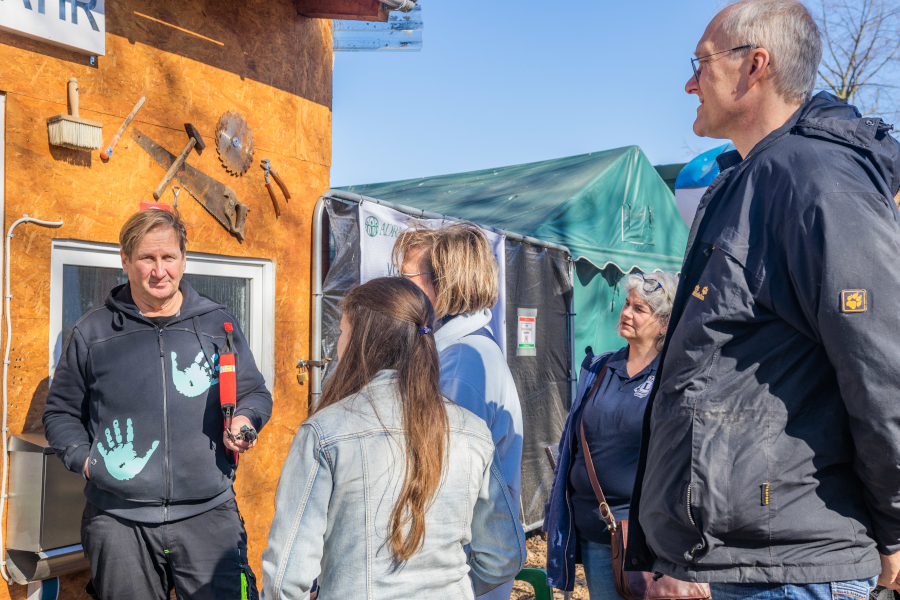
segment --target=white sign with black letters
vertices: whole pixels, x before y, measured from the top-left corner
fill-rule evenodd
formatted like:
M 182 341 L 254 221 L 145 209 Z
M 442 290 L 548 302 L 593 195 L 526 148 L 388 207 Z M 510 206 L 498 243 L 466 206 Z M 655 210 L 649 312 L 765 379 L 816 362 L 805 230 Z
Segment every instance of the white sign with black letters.
M 396 270 L 391 263 L 391 254 L 395 240 L 402 232 L 415 223 L 420 223 L 432 228 L 438 228 L 452 221 L 418 219 L 387 207 L 364 201 L 359 208 L 360 266 L 360 283 L 364 283 L 374 278 L 397 275 Z M 505 236 L 489 230 L 483 230 L 491 246 L 499 267 L 498 275 L 500 284 L 498 302 L 492 310 L 492 319 L 489 325 L 505 356 L 507 351 L 506 344 L 506 317 L 505 284 L 506 263 L 505 252 Z
M 0 0 L 0 30 L 20 35 L 86 54 L 101 56 L 105 56 L 105 0 Z

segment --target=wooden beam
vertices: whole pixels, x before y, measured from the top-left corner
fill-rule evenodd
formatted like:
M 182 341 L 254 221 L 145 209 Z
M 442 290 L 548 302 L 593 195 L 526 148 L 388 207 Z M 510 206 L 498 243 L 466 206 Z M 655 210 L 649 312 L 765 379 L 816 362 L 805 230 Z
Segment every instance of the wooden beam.
M 293 0 L 298 14 L 311 18 L 352 20 L 376 22 L 387 22 L 389 13 L 380 0 Z

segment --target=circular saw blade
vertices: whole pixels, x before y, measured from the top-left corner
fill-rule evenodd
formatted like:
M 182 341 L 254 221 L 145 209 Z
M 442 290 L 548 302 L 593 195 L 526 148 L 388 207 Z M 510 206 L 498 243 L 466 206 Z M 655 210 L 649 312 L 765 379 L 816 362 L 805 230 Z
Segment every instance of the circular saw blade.
M 241 176 L 249 169 L 253 162 L 254 149 L 253 144 L 253 135 L 245 119 L 235 111 L 228 111 L 220 117 L 217 125 L 216 134 L 217 151 L 221 162 L 228 172 L 236 176 Z

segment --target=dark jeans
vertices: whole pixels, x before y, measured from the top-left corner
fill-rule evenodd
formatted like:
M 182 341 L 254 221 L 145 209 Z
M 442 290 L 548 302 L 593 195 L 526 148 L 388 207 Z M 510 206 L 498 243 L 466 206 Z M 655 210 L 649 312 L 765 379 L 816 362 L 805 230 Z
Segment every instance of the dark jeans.
M 173 586 L 179 600 L 204 600 L 225 599 L 258 600 L 258 594 L 254 575 L 247 562 L 247 536 L 234 499 L 199 515 L 178 521 L 159 524 L 140 523 L 113 516 L 88 503 L 84 512 L 81 528 L 82 543 L 91 566 L 91 583 L 100 600 L 167 600 Z

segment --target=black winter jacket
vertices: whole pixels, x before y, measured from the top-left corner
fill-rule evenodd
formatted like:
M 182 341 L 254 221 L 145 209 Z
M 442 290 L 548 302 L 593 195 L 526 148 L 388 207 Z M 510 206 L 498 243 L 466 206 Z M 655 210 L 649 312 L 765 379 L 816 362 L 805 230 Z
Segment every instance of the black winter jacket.
M 900 146 L 879 118 L 861 118 L 857 110 L 822 92 L 800 108 L 786 125 L 764 138 L 743 161 L 735 151 L 719 156 L 721 172 L 702 199 L 693 224 L 655 390 L 648 405 L 639 470 L 631 508 L 627 565 L 636 570 L 658 571 L 686 581 L 808 583 L 869 578 L 880 573 L 879 554 L 900 551 L 900 268 L 900 214 L 892 200 L 900 187 Z
M 90 457 L 85 495 L 96 507 L 137 522 L 164 522 L 199 514 L 233 497 L 234 469 L 227 460 L 223 443 L 224 421 L 220 405 L 218 378 L 218 352 L 225 342 L 224 322 L 234 323 L 238 398 L 236 414 L 247 416 L 259 431 L 271 415 L 272 399 L 236 320 L 225 307 L 200 294 L 182 280 L 183 303 L 179 315 L 160 330 L 141 314 L 131 298 L 128 284 L 113 289 L 104 306 L 93 310 L 79 320 L 65 344 L 52 381 L 43 418 L 48 441 L 68 469 L 81 474 L 85 459 Z

